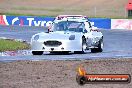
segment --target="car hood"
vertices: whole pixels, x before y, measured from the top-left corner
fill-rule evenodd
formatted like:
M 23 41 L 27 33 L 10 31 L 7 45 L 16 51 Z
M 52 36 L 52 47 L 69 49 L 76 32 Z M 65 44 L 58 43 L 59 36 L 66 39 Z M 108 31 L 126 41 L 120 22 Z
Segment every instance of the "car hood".
M 73 32 L 67 31 L 69 32 L 63 31 L 58 31 L 54 32 L 46 33 L 42 32 L 44 33 L 39 33 L 40 39 L 44 40 L 45 39 L 49 40 L 47 39 L 51 40 L 55 40 L 53 39 L 57 40 L 61 40 L 70 39 L 68 38 L 72 35 L 76 35 L 74 36 L 79 35 L 83 34 L 81 33 Z

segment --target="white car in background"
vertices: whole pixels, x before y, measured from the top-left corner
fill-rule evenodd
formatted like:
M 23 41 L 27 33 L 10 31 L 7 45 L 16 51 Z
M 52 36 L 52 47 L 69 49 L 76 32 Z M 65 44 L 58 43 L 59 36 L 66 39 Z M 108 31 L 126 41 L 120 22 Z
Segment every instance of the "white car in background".
M 31 44 L 32 54 L 35 55 L 42 55 L 44 51 L 48 52 L 47 51 L 51 53 L 59 52 L 63 53 L 64 52 L 70 53 L 68 52 L 80 53 L 84 53 L 88 50 L 90 49 L 92 53 L 97 52 L 102 52 L 103 50 L 103 34 L 96 29 L 97 30 L 92 29 L 91 23 L 89 21 L 88 17 L 80 15 L 60 15 L 56 17 L 53 23 L 54 24 L 51 24 L 49 28 L 49 32 L 44 32 L 38 33 L 32 36 L 31 40 Z

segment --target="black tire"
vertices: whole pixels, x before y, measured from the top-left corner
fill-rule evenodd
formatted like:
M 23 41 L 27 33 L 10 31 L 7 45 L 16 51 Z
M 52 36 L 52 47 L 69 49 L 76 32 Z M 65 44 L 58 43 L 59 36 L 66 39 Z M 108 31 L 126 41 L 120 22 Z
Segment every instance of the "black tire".
M 75 54 L 84 54 L 85 52 L 83 48 L 83 45 L 86 44 L 86 41 L 85 37 L 82 37 L 82 51 L 74 51 Z
M 98 48 L 92 48 L 91 51 L 93 53 L 102 52 L 103 50 L 103 45 L 102 47 L 103 41 L 103 39 L 102 39 L 99 41 Z
M 98 52 L 102 52 L 103 50 L 103 48 L 101 44 L 103 44 L 103 40 L 100 40 L 99 43 L 98 48 Z
M 43 53 L 43 51 L 32 51 L 32 54 L 35 55 L 42 55 Z

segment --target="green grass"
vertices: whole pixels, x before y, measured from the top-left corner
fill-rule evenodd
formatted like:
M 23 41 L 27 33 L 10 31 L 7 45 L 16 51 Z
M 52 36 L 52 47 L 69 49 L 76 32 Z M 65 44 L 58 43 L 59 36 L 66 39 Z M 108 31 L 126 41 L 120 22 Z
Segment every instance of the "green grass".
M 43 14 L 45 15 L 41 15 L 29 14 L 21 13 L 9 12 L 2 12 L 4 13 L 0 13 L 0 15 L 15 16 L 33 16 L 46 17 L 55 17 L 57 15 L 47 15 Z
M 33 16 L 46 17 L 56 17 L 57 15 L 61 15 L 59 14 L 45 14 L 41 15 L 37 14 L 26 14 L 22 13 L 24 14 L 20 13 L 8 12 L 4 13 L 1 13 L 0 15 L 4 15 L 13 16 Z M 116 15 L 115 17 L 111 16 L 107 17 L 109 16 L 95 16 L 97 17 L 93 16 L 87 16 L 90 18 L 104 18 L 117 19 L 132 19 L 132 17 L 127 17 L 127 18 L 120 16 L 117 17 Z
M 18 50 L 29 49 L 29 45 L 25 43 L 19 42 L 18 41 L 8 40 L 0 39 L 0 52 L 7 51 L 13 51 Z

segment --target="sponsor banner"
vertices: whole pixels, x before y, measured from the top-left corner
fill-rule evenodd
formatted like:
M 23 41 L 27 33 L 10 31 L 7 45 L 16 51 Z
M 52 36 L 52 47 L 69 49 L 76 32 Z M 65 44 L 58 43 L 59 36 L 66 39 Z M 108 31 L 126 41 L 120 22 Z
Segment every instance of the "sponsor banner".
M 4 15 L 0 15 L 0 25 L 8 25 L 4 22 L 6 21 L 4 20 L 6 16 Z
M 22 25 L 31 26 L 45 26 L 51 24 L 49 23 L 53 23 L 51 22 L 56 18 L 52 17 L 44 17 L 30 16 L 11 16 L 1 15 L 0 18 L 0 24 L 3 25 L 17 25 L 24 26 Z M 95 27 L 94 28 L 109 29 L 111 29 L 111 19 L 103 18 L 90 18 L 90 22 L 93 24 L 91 25 Z
M 92 23 L 92 26 L 103 29 L 111 29 L 111 19 L 107 18 L 90 18 L 90 22 Z
M 53 23 L 51 22 L 55 19 L 52 17 L 42 17 L 28 16 L 9 16 L 3 15 L 1 16 L 0 17 L 0 24 L 5 25 L 17 25 L 24 26 L 22 25 L 31 26 L 45 26 L 51 23 Z
M 132 20 L 130 19 L 111 19 L 111 29 L 125 29 L 132 30 Z

